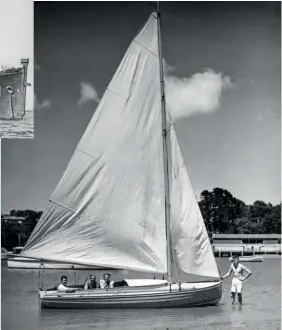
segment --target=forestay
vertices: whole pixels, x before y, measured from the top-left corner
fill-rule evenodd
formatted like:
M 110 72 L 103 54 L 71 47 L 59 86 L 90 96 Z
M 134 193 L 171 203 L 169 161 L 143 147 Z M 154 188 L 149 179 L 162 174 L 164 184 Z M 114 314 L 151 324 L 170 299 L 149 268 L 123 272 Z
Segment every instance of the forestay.
M 164 202 L 164 186 L 160 92 L 157 34 L 157 21 L 156 14 L 152 14 L 144 27 L 132 42 L 107 89 L 95 113 L 73 155 L 61 180 L 52 195 L 48 209 L 42 216 L 23 251 L 22 256 L 69 262 L 161 273 L 167 272 Z
M 175 268 L 174 274 L 181 274 L 181 272 L 188 274 L 198 275 L 219 278 L 219 273 L 202 216 L 188 176 L 186 168 L 176 136 L 173 125 L 171 125 L 170 133 L 171 145 L 172 162 L 171 191 L 171 216 L 172 230 L 171 235 Z

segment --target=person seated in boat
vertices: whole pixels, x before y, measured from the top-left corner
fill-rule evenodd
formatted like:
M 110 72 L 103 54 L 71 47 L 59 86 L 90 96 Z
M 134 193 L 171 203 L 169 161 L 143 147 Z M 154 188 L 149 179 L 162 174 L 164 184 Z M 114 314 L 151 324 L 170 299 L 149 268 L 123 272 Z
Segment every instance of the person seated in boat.
M 115 282 L 110 280 L 111 275 L 109 273 L 105 273 L 103 276 L 103 279 L 100 279 L 100 288 L 113 288 L 114 284 L 114 283 Z
M 63 275 L 62 277 L 61 275 L 61 283 L 58 285 L 57 290 L 60 291 L 67 291 L 68 289 L 69 288 L 65 285 L 67 285 L 67 280 L 68 282 L 67 276 Z
M 98 288 L 98 284 L 96 280 L 96 276 L 92 274 L 91 273 L 88 279 L 87 277 L 84 287 L 85 290 L 90 289 L 94 289 Z

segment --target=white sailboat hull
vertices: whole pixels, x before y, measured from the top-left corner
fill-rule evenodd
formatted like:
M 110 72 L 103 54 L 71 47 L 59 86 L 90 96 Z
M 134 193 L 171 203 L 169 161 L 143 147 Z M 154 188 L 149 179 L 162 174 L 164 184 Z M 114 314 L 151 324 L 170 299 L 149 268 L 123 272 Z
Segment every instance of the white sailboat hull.
M 258 256 L 253 255 L 255 256 L 240 256 L 239 259 L 240 262 L 262 262 L 263 260 L 263 256 L 257 255 Z M 233 257 L 230 257 L 229 260 L 232 261 L 233 261 Z
M 54 291 L 40 291 L 40 303 L 42 308 L 69 309 L 123 309 L 156 308 L 164 308 L 187 307 L 214 305 L 220 301 L 222 293 L 222 281 L 218 282 L 182 283 L 180 290 L 178 284 L 172 284 L 171 291 L 167 283 L 153 286 L 133 287 L 119 287 L 106 290 L 105 289 L 85 290 L 78 290 L 71 293 Z
M 41 263 L 40 260 L 36 259 L 19 257 L 9 257 L 7 261 L 7 266 L 8 268 L 21 269 L 37 269 L 41 267 L 45 269 L 64 270 L 72 269 L 79 270 L 101 269 L 103 267 L 99 267 L 83 265 L 72 264 L 56 262 Z

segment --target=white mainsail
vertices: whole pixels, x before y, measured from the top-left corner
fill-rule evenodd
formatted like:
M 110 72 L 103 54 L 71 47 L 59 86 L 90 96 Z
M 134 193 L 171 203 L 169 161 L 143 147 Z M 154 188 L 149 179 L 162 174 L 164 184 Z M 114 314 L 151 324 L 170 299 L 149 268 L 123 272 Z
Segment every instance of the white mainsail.
M 167 273 L 167 265 L 164 202 L 164 181 L 162 147 L 162 135 L 157 28 L 157 16 L 153 13 L 144 27 L 130 45 L 73 155 L 62 178 L 51 197 L 48 209 L 44 213 L 23 250 L 22 255 L 27 257 L 113 267 L 159 273 Z
M 164 175 L 162 128 L 161 95 L 160 91 L 157 16 L 153 13 L 144 27 L 130 45 L 73 155 L 60 181 L 52 195 L 48 208 L 39 221 L 21 254 L 26 257 L 60 261 L 157 273 L 168 273 L 167 259 L 173 263 L 173 280 L 178 279 L 181 273 L 215 277 L 219 277 L 218 271 L 202 217 L 190 183 L 173 127 L 170 131 L 172 167 L 171 212 L 171 233 L 167 233 L 172 246 L 171 255 L 167 258 Z
M 171 191 L 171 227 L 172 225 L 171 235 L 173 251 L 174 267 L 176 267 L 176 274 L 182 273 L 219 278 L 219 274 L 218 270 L 204 222 L 200 211 L 199 206 L 193 191 L 177 139 L 173 125 L 171 125 L 170 132 L 172 162 Z

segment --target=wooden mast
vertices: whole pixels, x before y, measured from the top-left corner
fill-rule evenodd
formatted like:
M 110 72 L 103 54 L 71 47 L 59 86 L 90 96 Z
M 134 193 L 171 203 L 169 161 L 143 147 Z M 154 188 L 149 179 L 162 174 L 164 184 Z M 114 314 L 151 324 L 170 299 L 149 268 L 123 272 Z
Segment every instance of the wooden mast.
M 157 2 L 157 9 L 158 31 L 158 50 L 159 56 L 160 78 L 161 97 L 162 119 L 162 125 L 163 147 L 164 173 L 165 200 L 165 217 L 166 229 L 167 251 L 167 267 L 168 281 L 171 285 L 172 278 L 171 261 L 171 232 L 170 211 L 170 207 L 169 184 L 168 161 L 167 133 L 166 116 L 165 90 L 164 89 L 164 77 L 163 62 L 161 40 L 161 32 L 160 15 L 160 11 L 159 2 Z

